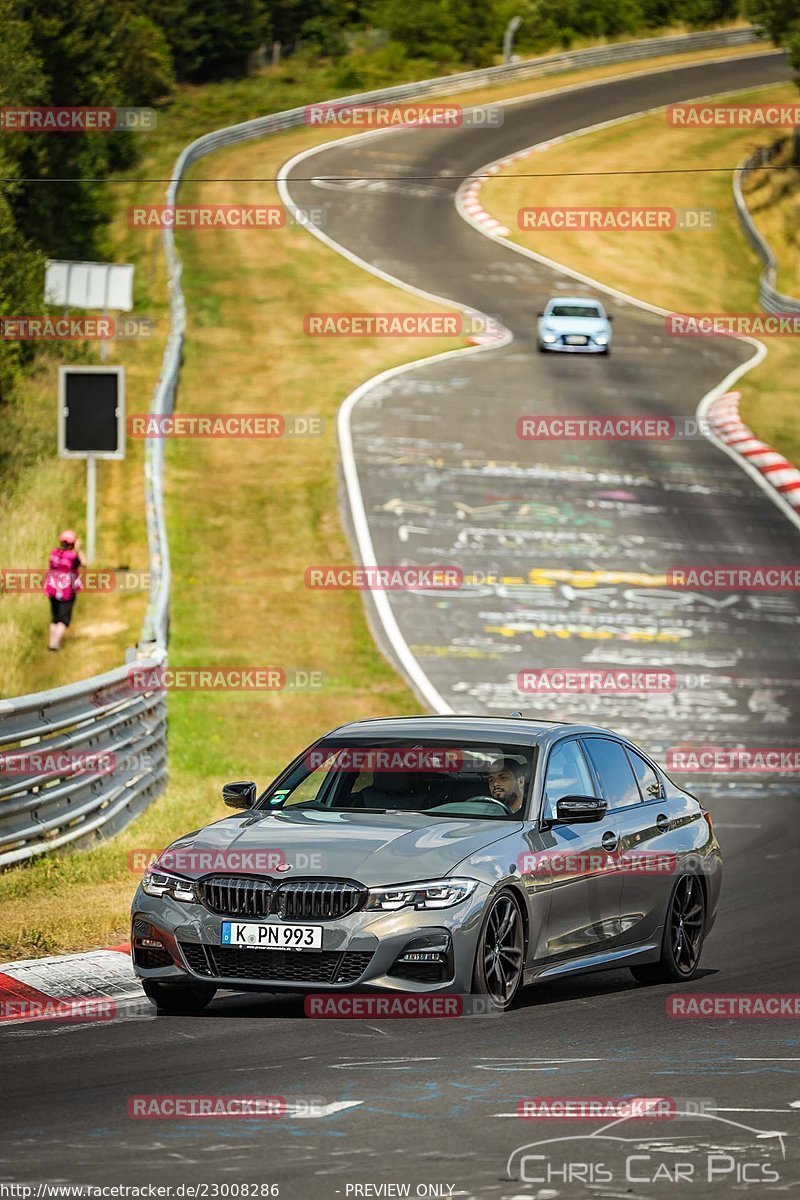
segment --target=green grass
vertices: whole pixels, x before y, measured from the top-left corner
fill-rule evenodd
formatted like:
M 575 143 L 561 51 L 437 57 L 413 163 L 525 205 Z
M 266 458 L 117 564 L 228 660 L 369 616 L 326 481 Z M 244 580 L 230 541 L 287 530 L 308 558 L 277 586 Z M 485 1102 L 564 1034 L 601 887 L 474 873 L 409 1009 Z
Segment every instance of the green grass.
M 770 245 L 778 261 L 777 289 L 796 298 L 800 298 L 800 167 L 794 163 L 792 138 L 789 138 L 772 164 L 772 169 L 754 171 L 746 176 L 743 191 L 751 214 L 757 226 Z

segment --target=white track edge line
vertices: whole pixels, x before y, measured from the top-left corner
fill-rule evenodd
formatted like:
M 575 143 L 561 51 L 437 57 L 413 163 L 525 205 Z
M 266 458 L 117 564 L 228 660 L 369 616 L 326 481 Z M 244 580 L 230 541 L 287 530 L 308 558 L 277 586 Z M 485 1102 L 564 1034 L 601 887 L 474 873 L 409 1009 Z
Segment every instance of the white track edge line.
M 343 471 L 358 550 L 363 566 L 378 566 L 369 526 L 354 452 L 350 420 L 353 409 L 363 396 L 380 384 L 411 370 L 458 355 L 475 355 L 509 344 L 513 338 L 509 330 L 505 330 L 503 335 L 488 345 L 459 348 L 418 359 L 382 371 L 362 383 L 343 400 L 337 415 L 337 431 Z M 429 678 L 412 652 L 398 624 L 386 593 L 375 589 L 371 597 L 387 638 L 412 687 L 437 714 L 446 715 L 454 711 Z M 471 315 L 477 313 L 475 309 L 434 293 L 428 292 L 392 275 L 357 255 L 316 227 L 304 225 L 307 230 L 340 255 L 359 267 L 406 292 Z M 288 175 L 296 165 L 341 143 L 376 136 L 374 130 L 348 138 L 336 139 L 301 151 L 281 166 L 278 173 L 277 186 L 282 201 L 290 210 L 294 208 L 288 185 Z

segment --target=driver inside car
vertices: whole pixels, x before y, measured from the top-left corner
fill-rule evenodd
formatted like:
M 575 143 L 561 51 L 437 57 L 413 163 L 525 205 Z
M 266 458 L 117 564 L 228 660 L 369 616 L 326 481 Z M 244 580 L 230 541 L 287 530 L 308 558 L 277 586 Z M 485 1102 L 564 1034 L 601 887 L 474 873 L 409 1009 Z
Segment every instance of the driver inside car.
M 505 805 L 509 812 L 514 813 L 520 812 L 523 806 L 527 776 L 525 766 L 511 759 L 505 758 L 494 763 L 488 773 L 488 786 L 491 797 Z

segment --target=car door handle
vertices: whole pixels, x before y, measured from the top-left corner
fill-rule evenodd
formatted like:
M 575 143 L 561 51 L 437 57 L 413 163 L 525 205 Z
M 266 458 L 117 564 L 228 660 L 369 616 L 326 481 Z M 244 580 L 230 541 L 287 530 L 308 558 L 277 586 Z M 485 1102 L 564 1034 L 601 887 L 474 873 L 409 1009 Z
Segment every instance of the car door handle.
M 618 842 L 618 836 L 616 832 L 612 831 L 607 831 L 603 833 L 601 841 L 604 849 L 609 852 L 616 849 Z
M 660 832 L 666 832 L 671 828 L 671 824 L 669 817 L 663 813 L 659 813 L 656 818 L 656 826 Z

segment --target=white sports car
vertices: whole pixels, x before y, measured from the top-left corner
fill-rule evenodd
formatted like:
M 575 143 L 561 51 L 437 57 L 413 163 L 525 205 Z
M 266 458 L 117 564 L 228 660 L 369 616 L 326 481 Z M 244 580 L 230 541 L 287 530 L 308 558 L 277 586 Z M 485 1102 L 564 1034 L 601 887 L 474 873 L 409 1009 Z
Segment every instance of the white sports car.
M 537 342 L 539 352 L 551 351 L 579 353 L 609 354 L 612 340 L 611 319 L 599 301 L 583 297 L 562 297 L 549 300 L 543 312 L 538 315 Z

